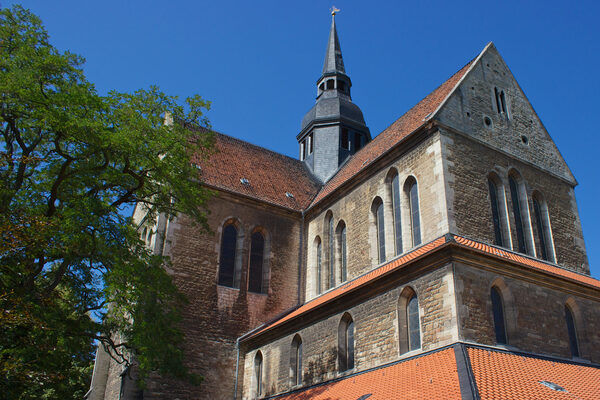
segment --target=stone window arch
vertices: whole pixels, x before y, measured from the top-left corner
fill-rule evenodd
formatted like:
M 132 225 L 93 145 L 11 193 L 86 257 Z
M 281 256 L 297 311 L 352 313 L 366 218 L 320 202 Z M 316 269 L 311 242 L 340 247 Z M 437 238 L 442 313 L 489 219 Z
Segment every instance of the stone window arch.
M 370 216 L 370 236 L 372 255 L 372 259 L 374 260 L 374 264 L 380 264 L 386 261 L 385 223 L 384 206 L 382 198 L 378 196 L 372 201 Z
M 398 316 L 399 338 L 399 347 L 400 355 L 410 351 L 421 349 L 421 337 L 420 316 L 418 298 L 415 290 L 411 287 L 405 287 L 401 293 L 398 303 Z
M 412 247 L 415 247 L 421 244 L 421 235 L 422 231 L 421 227 L 419 199 L 418 184 L 416 178 L 412 175 L 407 178 L 403 186 L 405 204 L 407 204 L 408 216 L 408 223 Z
M 248 273 L 248 291 L 258 293 L 267 294 L 269 290 L 270 268 L 269 262 L 270 256 L 270 237 L 265 229 L 261 227 L 256 227 L 251 234 L 250 247 Z
M 583 316 L 579 307 L 575 300 L 571 297 L 569 297 L 564 304 L 564 311 L 566 330 L 571 356 L 574 358 L 584 358 L 585 340 L 585 334 Z
M 260 350 L 256 352 L 254 359 L 253 384 L 254 397 L 260 397 L 263 393 L 263 356 Z
M 513 169 L 509 173 L 508 177 L 514 225 L 517 239 L 517 251 L 524 254 L 535 255 L 535 247 L 533 243 L 529 213 L 527 190 L 523 179 L 519 172 Z
M 388 173 L 386 179 L 386 186 L 389 199 L 389 203 L 391 206 L 391 215 L 394 250 L 394 255 L 399 255 L 403 252 L 402 229 L 402 215 L 401 199 L 402 195 L 400 187 L 400 180 L 398 172 L 395 168 L 391 168 Z
M 218 285 L 236 288 L 240 289 L 241 273 L 241 269 L 243 242 L 243 231 L 241 223 L 237 219 L 229 218 L 221 225 L 221 238 L 219 258 Z
M 355 333 L 355 329 L 354 322 L 350 314 L 346 312 L 341 319 L 338 328 L 338 362 L 339 372 L 343 372 L 354 368 Z
M 539 257 L 547 261 L 556 262 L 555 250 L 553 242 L 553 238 L 547 204 L 542 194 L 538 191 L 534 191 L 532 195 L 533 211 L 533 225 L 535 225 L 534 231 Z
M 290 383 L 291 387 L 303 384 L 302 383 L 302 359 L 303 343 L 301 338 L 299 334 L 296 334 L 293 339 L 291 344 L 290 351 Z
M 517 335 L 516 324 L 516 315 L 514 301 L 512 294 L 508 287 L 502 278 L 496 278 L 490 286 L 489 293 L 489 306 L 492 323 L 492 329 L 494 333 L 494 339 L 497 344 L 506 345 L 514 341 Z
M 348 276 L 347 269 L 348 260 L 347 257 L 347 230 L 345 222 L 341 219 L 338 223 L 336 230 L 337 256 L 339 268 L 339 277 L 340 282 L 345 282 Z
M 507 248 L 511 248 L 511 240 L 509 222 L 507 210 L 505 190 L 501 178 L 494 172 L 490 172 L 488 175 L 488 185 L 494 233 L 494 244 Z
M 325 216 L 325 219 L 323 236 L 325 239 L 327 244 L 326 255 L 325 263 L 326 263 L 327 272 L 326 276 L 327 290 L 335 286 L 335 268 L 334 264 L 335 260 L 335 254 L 334 239 L 335 239 L 333 214 L 331 210 L 328 210 Z

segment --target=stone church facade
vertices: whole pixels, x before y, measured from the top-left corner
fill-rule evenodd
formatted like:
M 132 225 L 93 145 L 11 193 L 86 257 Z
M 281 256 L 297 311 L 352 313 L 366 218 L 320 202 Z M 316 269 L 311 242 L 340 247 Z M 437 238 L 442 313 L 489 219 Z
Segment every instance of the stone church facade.
M 490 398 L 560 398 L 567 393 L 580 398 L 600 398 L 600 281 L 591 278 L 574 191 L 576 180 L 495 46 L 490 42 L 480 54 L 373 139 L 359 107 L 352 101 L 350 77 L 346 74 L 336 27 L 333 19 L 322 73 L 317 83 L 317 101 L 303 119 L 298 136 L 299 159 L 293 159 L 222 134 L 216 134 L 217 153 L 201 168 L 203 183 L 215 191 L 208 220 L 212 233 L 198 232 L 184 215 L 171 220 L 146 221 L 143 210 L 134 211 L 141 233 L 155 252 L 171 256 L 174 280 L 190 302 L 183 312 L 187 365 L 205 378 L 200 388 L 155 376 L 140 392 L 101 348 L 98 352 L 89 399 L 244 399 L 267 398 L 295 399 Z

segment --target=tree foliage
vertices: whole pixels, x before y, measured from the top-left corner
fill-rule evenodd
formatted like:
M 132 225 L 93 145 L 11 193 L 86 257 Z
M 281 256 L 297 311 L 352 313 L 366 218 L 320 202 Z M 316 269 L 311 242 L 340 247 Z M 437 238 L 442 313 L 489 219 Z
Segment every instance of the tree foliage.
M 191 164 L 192 155 L 206 156 L 211 152 L 213 138 L 207 128 L 209 123 L 202 114 L 210 105 L 197 96 L 186 99 L 184 106 L 155 87 L 130 94 L 113 91 L 102 97 L 84 75 L 82 57 L 53 48 L 40 20 L 27 10 L 17 6 L 0 10 L 0 367 L 0 392 L 7 398 L 81 398 L 89 386 L 94 345 L 98 343 L 110 349 L 113 357 L 126 365 L 134 358 L 142 376 L 152 371 L 190 378 L 182 362 L 179 308 L 184 300 L 174 286 L 164 267 L 168 260 L 153 254 L 145 247 L 130 217 L 125 215 L 136 204 L 147 208 L 149 216 L 187 214 L 200 225 L 205 225 L 205 206 L 209 193 L 199 183 L 200 171 Z M 170 115 L 176 123 L 165 125 L 165 117 Z

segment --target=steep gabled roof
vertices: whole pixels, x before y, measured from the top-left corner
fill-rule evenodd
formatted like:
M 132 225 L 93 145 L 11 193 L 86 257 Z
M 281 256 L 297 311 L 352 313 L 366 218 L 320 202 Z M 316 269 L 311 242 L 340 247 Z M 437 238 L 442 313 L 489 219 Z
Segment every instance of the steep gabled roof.
M 362 149 L 350 158 L 346 164 L 325 184 L 310 206 L 318 203 L 353 177 L 362 170 L 366 168 L 401 142 L 412 133 L 424 126 L 445 101 L 485 50 L 485 48 L 479 56 L 471 61 L 436 89 L 423 99 L 377 136 Z
M 203 182 L 209 186 L 218 189 L 243 195 L 257 200 L 263 201 L 296 211 L 301 211 L 308 206 L 320 187 L 319 183 L 312 177 L 301 161 L 223 134 L 215 133 L 215 151 L 206 162 L 196 160 L 201 168 Z M 243 184 L 241 179 L 246 179 L 249 183 Z M 286 192 L 291 193 L 294 197 L 289 197 Z

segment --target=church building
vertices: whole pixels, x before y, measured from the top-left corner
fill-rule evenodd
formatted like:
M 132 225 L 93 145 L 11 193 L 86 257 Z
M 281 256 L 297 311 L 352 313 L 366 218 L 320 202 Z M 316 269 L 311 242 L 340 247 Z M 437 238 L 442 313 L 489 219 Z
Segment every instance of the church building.
M 199 160 L 202 183 L 214 191 L 208 221 L 211 232 L 198 231 L 185 215 L 148 221 L 142 208 L 135 208 L 134 219 L 152 251 L 171 257 L 173 279 L 190 301 L 183 311 L 184 349 L 190 371 L 205 377 L 200 387 L 156 375 L 140 391 L 101 347 L 98 351 L 89 399 L 298 399 L 600 399 L 600 281 L 591 277 L 574 190 L 577 182 L 550 136 L 493 43 L 489 44 L 475 57 L 383 131 L 372 136 L 359 105 L 368 99 L 352 99 L 352 83 L 344 64 L 334 13 L 322 72 L 316 83 L 316 102 L 303 117 L 297 135 L 299 158 L 295 159 L 216 132 L 216 152 L 206 163 Z

